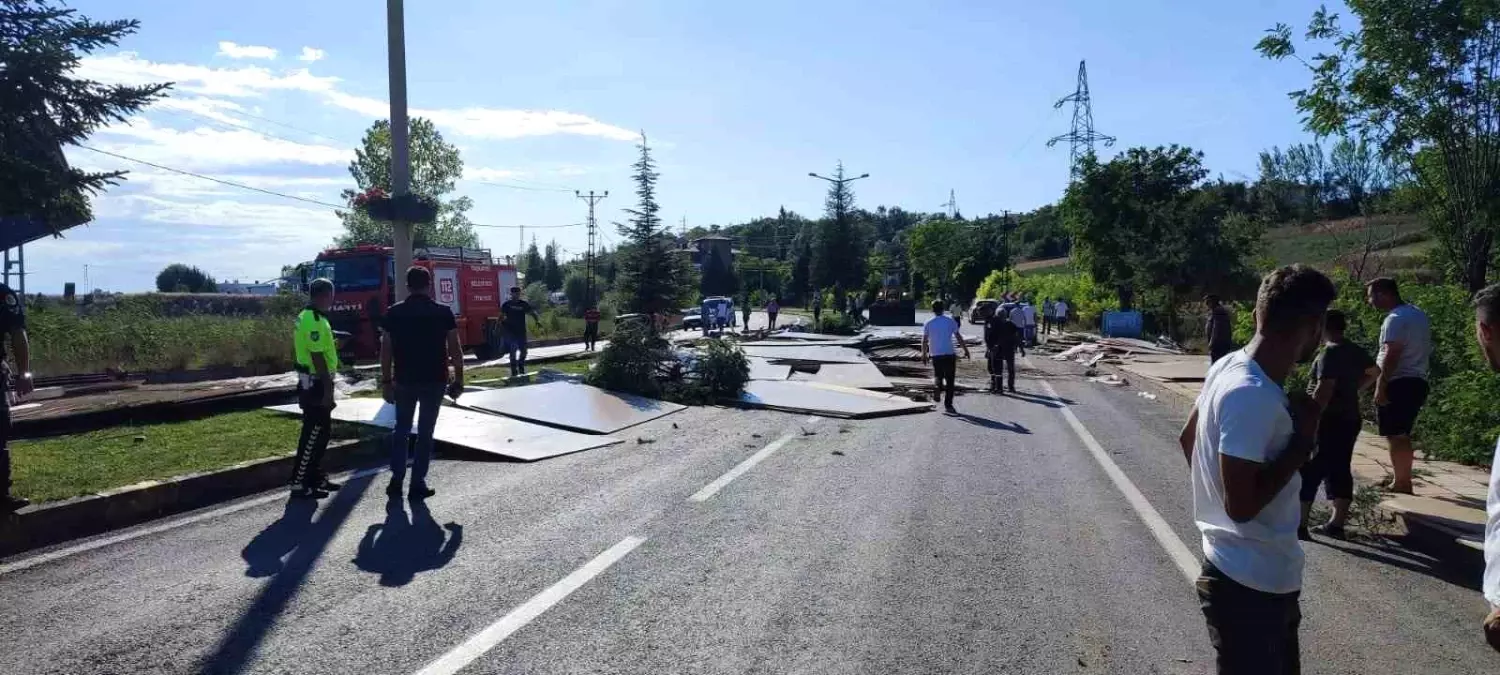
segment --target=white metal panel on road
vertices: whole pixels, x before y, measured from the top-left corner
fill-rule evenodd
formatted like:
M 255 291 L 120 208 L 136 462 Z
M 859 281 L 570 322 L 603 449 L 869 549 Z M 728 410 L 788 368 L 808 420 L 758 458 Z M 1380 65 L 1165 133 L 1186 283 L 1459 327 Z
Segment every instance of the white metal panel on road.
M 587 385 L 569 382 L 553 382 L 544 384 L 500 389 L 466 396 L 461 403 L 467 407 L 562 428 L 597 434 L 611 433 L 684 409 L 683 405 L 610 391 Z

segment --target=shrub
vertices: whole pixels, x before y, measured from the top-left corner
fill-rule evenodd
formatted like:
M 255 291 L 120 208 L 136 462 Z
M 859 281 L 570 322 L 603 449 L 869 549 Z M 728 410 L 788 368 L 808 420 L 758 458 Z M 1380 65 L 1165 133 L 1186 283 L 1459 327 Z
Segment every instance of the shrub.
M 846 314 L 824 312 L 820 321 L 813 329 L 818 333 L 833 335 L 854 335 L 858 332 L 852 317 Z
M 660 397 L 663 390 L 660 378 L 663 363 L 674 362 L 669 343 L 641 322 L 629 322 L 622 325 L 617 325 L 607 346 L 602 350 L 595 366 L 585 377 L 586 383 L 606 389 L 652 397 Z
M 712 339 L 707 342 L 695 363 L 693 372 L 697 375 L 698 382 L 703 388 L 709 400 L 738 397 L 749 379 L 749 362 L 743 351 L 732 343 L 721 339 Z

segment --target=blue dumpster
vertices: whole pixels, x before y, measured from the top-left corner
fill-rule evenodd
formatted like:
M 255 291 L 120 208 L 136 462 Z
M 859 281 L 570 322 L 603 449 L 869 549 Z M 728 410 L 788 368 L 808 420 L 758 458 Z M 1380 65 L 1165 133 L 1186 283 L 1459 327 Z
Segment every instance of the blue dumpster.
M 1108 311 L 1103 314 L 1101 332 L 1106 337 L 1113 337 L 1136 338 L 1140 337 L 1143 331 L 1143 317 L 1139 311 L 1129 310 L 1131 311 Z

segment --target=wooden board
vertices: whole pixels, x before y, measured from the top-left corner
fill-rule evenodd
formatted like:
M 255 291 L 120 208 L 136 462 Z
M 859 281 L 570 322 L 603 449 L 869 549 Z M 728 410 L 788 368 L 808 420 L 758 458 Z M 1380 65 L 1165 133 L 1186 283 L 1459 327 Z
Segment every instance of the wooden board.
M 445 405 L 439 416 L 433 437 L 436 441 L 522 461 L 532 461 L 620 443 L 621 439 L 606 436 L 586 435 L 494 415 Z M 395 407 L 373 397 L 340 401 L 332 414 L 335 420 L 392 429 L 395 422 Z M 299 405 L 270 406 L 271 410 L 301 416 Z
M 609 391 L 583 384 L 561 381 L 543 384 L 505 388 L 463 396 L 459 403 L 465 407 L 570 430 L 596 434 L 612 433 L 684 409 L 683 405 Z
M 783 381 L 788 379 L 792 371 L 791 366 L 774 364 L 766 359 L 755 357 L 748 357 L 750 368 L 750 380 L 768 380 Z
M 1207 357 L 1187 357 L 1172 361 L 1149 363 L 1141 363 L 1128 360 L 1120 366 L 1123 370 L 1160 382 L 1185 382 L 1204 381 L 1209 365 Z
M 747 356 L 769 359 L 776 361 L 789 361 L 811 363 L 866 363 L 870 361 L 859 351 L 848 347 L 817 345 L 789 345 L 787 346 L 756 346 L 742 347 Z
M 867 362 L 860 364 L 821 364 L 816 373 L 795 372 L 790 378 L 795 381 L 806 381 L 843 386 L 860 389 L 879 390 L 891 390 L 895 385 L 872 363 Z
M 731 403 L 744 407 L 779 410 L 789 412 L 841 418 L 862 419 L 928 411 L 933 410 L 933 404 L 915 402 L 903 397 L 844 387 L 807 382 L 750 381 L 739 398 Z

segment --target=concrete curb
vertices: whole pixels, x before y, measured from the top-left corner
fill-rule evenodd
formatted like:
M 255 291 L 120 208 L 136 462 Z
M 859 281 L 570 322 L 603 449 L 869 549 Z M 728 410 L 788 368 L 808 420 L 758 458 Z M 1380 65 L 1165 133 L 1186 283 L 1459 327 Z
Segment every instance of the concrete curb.
M 29 507 L 0 519 L 0 558 L 72 540 L 139 524 L 151 520 L 286 486 L 295 455 L 290 454 L 246 462 L 222 469 L 118 488 L 107 492 Z M 331 443 L 324 467 L 329 473 L 380 464 L 379 437 Z

